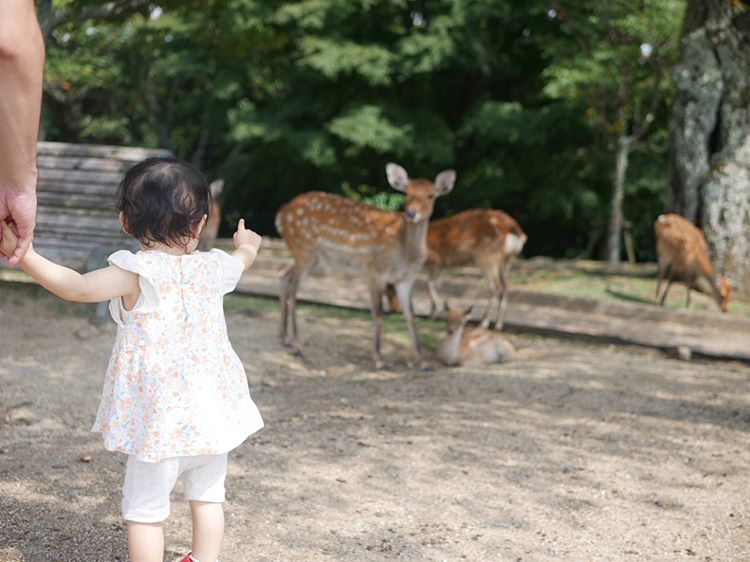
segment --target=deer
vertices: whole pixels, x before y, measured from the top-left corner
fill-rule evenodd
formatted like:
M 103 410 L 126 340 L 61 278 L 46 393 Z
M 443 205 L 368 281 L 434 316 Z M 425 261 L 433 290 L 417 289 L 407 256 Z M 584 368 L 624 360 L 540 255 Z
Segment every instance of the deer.
M 690 306 L 690 294 L 692 285 L 699 279 L 704 278 L 709 281 L 714 298 L 723 313 L 727 311 L 733 288 L 726 277 L 717 275 L 710 259 L 706 242 L 702 231 L 682 216 L 672 213 L 658 216 L 654 224 L 658 265 L 658 277 L 656 289 L 656 302 L 663 306 L 668 292 L 676 276 L 681 275 L 687 286 L 686 308 Z M 667 278 L 667 285 L 662 290 L 662 281 Z
M 494 303 L 498 307 L 494 320 L 495 329 L 502 329 L 507 301 L 508 275 L 514 258 L 520 254 L 527 240 L 527 236 L 513 217 L 503 211 L 488 209 L 473 209 L 431 222 L 428 232 L 428 255 L 425 266 L 428 273 L 428 281 L 427 285 L 431 300 L 431 316 L 434 318 L 438 312 L 444 309 L 444 302 L 437 290 L 438 281 L 445 269 L 474 264 L 481 270 L 488 282 L 491 293 L 484 316 L 479 324 L 483 328 L 489 328 Z
M 201 251 L 208 251 L 214 246 L 218 233 L 221 221 L 221 206 L 218 199 L 223 190 L 224 184 L 224 179 L 219 179 L 212 182 L 209 186 L 211 197 L 211 205 L 206 223 L 200 234 L 198 248 Z
M 470 364 L 489 364 L 505 362 L 513 357 L 515 349 L 511 343 L 496 332 L 485 328 L 467 326 L 472 312 L 473 306 L 465 310 L 452 310 L 448 308 L 446 303 L 446 319 L 447 334 L 440 343 L 437 350 L 437 357 L 448 366 L 454 366 Z
M 445 302 L 437 290 L 443 270 L 473 264 L 479 268 L 487 280 L 490 290 L 490 295 L 485 314 L 480 323 L 481 327 L 488 328 L 491 324 L 493 305 L 497 305 L 494 321 L 495 329 L 502 330 L 507 302 L 508 275 L 514 258 L 520 254 L 527 240 L 527 236 L 514 218 L 501 210 L 483 209 L 473 209 L 430 222 L 427 238 L 428 256 L 425 265 L 428 276 L 427 286 L 431 302 L 431 316 L 434 320 L 445 309 Z M 391 288 L 387 292 L 389 311 L 395 311 L 397 307 Z
M 434 182 L 426 179 L 410 179 L 405 168 L 390 162 L 386 167 L 387 180 L 391 187 L 405 194 L 404 212 L 385 211 L 370 205 L 326 192 L 314 191 L 301 194 L 283 206 L 275 216 L 275 224 L 293 257 L 294 263 L 282 277 L 280 293 L 281 313 L 280 339 L 285 346 L 294 348 L 296 353 L 301 353 L 296 318 L 296 296 L 301 280 L 315 263 L 321 262 L 340 274 L 362 276 L 367 280 L 370 296 L 370 306 L 373 322 L 372 358 L 377 369 L 384 368 L 381 352 L 381 340 L 384 290 L 387 285 L 394 285 L 410 334 L 415 358 L 420 370 L 428 370 L 432 367 L 423 355 L 411 306 L 411 292 L 417 274 L 427 257 L 427 227 L 437 197 L 444 196 L 453 189 L 456 178 L 455 170 L 444 170 L 437 175 Z

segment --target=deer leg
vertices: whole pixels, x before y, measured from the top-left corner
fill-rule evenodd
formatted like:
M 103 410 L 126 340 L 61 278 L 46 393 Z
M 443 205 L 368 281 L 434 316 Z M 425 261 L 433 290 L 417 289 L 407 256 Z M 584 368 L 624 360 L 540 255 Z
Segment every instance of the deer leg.
M 415 359 L 421 371 L 432 370 L 432 365 L 424 358 L 420 344 L 414 316 L 412 311 L 411 302 L 411 293 L 414 281 L 412 278 L 401 282 L 396 285 L 396 289 L 401 307 L 403 313 L 412 339 L 413 348 Z
M 512 261 L 509 259 L 499 266 L 499 277 L 501 288 L 500 287 L 499 305 L 495 322 L 495 329 L 500 331 L 503 327 L 505 311 L 507 304 L 508 295 L 507 288 L 507 279 Z
M 691 296 L 691 289 L 692 279 L 688 278 L 686 281 L 686 287 L 687 291 L 686 296 L 686 308 L 690 308 Z
M 445 301 L 440 295 L 437 289 L 438 278 L 430 276 L 427 283 L 428 292 L 430 297 L 431 303 L 430 315 L 431 319 L 436 319 L 441 312 L 445 310 Z
M 371 306 L 371 312 L 373 317 L 374 327 L 372 352 L 373 360 L 376 369 L 381 369 L 385 367 L 381 354 L 381 340 L 382 328 L 383 306 L 383 291 L 378 287 L 371 284 L 370 288 Z
M 656 289 L 655 299 L 657 303 L 659 302 L 660 288 L 666 272 L 666 266 L 660 260 L 658 263 L 658 269 Z
M 486 311 L 480 323 L 480 326 L 485 329 L 489 327 L 491 315 L 494 306 L 496 302 L 499 309 L 500 303 L 498 295 L 500 294 L 502 289 L 501 285 L 499 268 L 490 267 L 485 269 L 485 275 L 489 284 L 491 293 L 488 302 Z
M 289 299 L 290 279 L 293 274 L 294 266 L 291 266 L 282 277 L 280 286 L 279 297 L 281 308 L 281 319 L 279 333 L 279 337 L 285 346 L 289 345 L 287 334 L 289 307 Z
M 296 353 L 301 354 L 301 347 L 298 340 L 298 336 L 296 312 L 296 295 L 304 270 L 300 268 L 295 263 L 287 272 L 282 279 L 282 288 L 281 292 L 282 304 L 282 320 L 281 333 L 283 346 L 293 347 Z M 289 321 L 291 321 L 291 339 L 289 336 Z
M 669 290 L 673 281 L 673 274 L 671 266 L 668 274 L 667 283 L 663 291 L 659 300 L 659 304 L 663 306 Z

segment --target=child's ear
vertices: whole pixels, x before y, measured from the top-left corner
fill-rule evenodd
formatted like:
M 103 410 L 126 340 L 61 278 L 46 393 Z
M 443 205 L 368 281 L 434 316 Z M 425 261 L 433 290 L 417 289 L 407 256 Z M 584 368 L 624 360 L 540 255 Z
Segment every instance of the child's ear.
M 121 225 L 122 229 L 125 233 L 130 234 L 127 226 L 125 216 L 123 211 L 119 211 L 118 218 Z
M 199 223 L 196 227 L 194 233 L 194 238 L 199 238 L 202 231 L 206 224 L 208 216 L 207 214 L 204 214 Z

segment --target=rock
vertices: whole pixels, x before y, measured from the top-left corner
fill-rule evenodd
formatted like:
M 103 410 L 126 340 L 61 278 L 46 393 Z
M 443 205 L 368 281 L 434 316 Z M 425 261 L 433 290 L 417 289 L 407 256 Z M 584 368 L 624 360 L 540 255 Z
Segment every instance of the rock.
M 692 357 L 692 350 L 689 346 L 681 345 L 676 348 L 676 354 L 678 359 L 684 361 L 690 361 Z

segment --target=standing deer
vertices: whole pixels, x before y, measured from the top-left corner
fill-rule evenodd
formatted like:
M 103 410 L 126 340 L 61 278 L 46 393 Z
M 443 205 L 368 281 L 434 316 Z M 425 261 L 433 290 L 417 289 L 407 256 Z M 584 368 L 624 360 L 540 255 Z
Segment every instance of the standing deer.
M 212 182 L 209 187 L 211 195 L 211 205 L 206 223 L 200 235 L 198 247 L 199 251 L 207 251 L 214 247 L 221 221 L 221 206 L 218 199 L 223 190 L 224 184 L 224 179 L 219 179 Z
M 438 358 L 447 365 L 451 366 L 467 364 L 488 364 L 504 362 L 510 359 L 515 351 L 514 346 L 507 340 L 495 332 L 481 327 L 467 327 L 472 307 L 467 310 L 461 311 L 447 309 L 446 321 L 447 327 L 447 334 L 439 345 L 437 352 Z
M 280 296 L 282 311 L 280 335 L 284 344 L 299 349 L 296 315 L 296 294 L 301 280 L 317 260 L 326 263 L 337 272 L 364 276 L 369 284 L 374 330 L 372 353 L 376 368 L 384 367 L 381 356 L 382 306 L 383 294 L 387 284 L 394 284 L 411 335 L 414 353 L 419 367 L 424 370 L 430 367 L 422 353 L 410 302 L 411 291 L 416 276 L 427 256 L 427 228 L 436 198 L 451 192 L 457 175 L 454 170 L 445 170 L 438 174 L 434 182 L 423 179 L 410 179 L 403 167 L 390 163 L 386 167 L 388 182 L 393 188 L 406 194 L 404 213 L 384 211 L 366 204 L 324 192 L 310 192 L 299 195 L 280 209 L 274 222 L 293 256 L 294 263 L 282 278 Z M 289 320 L 291 320 L 291 338 L 289 332 Z
M 726 277 L 717 275 L 709 258 L 707 245 L 702 231 L 680 215 L 674 214 L 660 215 L 655 223 L 656 250 L 658 261 L 658 278 L 656 290 L 656 301 L 662 306 L 674 279 L 678 275 L 683 276 L 687 286 L 686 308 L 690 303 L 691 285 L 701 278 L 707 279 L 710 283 L 715 300 L 723 312 L 727 311 L 732 289 Z M 666 286 L 661 290 L 662 282 L 666 275 L 668 279 Z
M 489 328 L 493 304 L 497 304 L 497 311 L 495 315 L 495 329 L 502 329 L 507 300 L 507 281 L 513 258 L 520 254 L 528 237 L 516 221 L 508 214 L 499 210 L 471 209 L 430 223 L 428 234 L 428 255 L 425 266 L 428 272 L 428 289 L 431 300 L 431 313 L 433 317 L 444 308 L 444 302 L 437 290 L 438 280 L 445 269 L 472 264 L 476 264 L 487 279 L 491 293 L 485 314 L 480 324 L 482 328 Z

